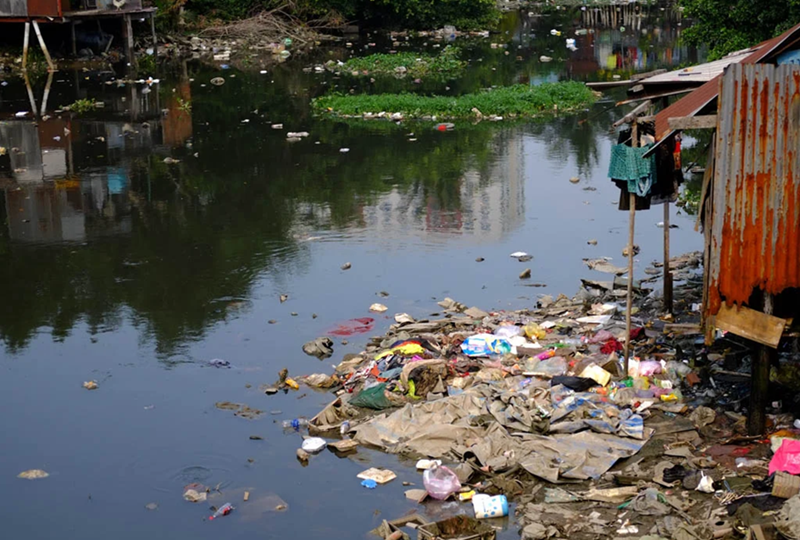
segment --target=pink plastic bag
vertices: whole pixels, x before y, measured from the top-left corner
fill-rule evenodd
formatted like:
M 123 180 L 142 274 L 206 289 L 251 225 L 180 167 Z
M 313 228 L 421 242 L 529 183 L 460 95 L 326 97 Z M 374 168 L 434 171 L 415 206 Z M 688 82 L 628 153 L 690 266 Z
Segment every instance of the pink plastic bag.
M 769 473 L 771 474 L 777 471 L 781 471 L 795 475 L 800 474 L 800 440 L 789 439 L 785 439 L 774 455 L 769 465 Z

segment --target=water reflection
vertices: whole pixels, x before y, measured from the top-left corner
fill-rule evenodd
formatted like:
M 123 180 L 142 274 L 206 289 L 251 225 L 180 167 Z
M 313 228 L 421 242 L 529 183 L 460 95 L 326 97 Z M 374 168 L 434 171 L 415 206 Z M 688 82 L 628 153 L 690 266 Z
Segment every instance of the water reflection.
M 532 167 L 524 144 L 531 136 L 546 146 L 546 159 L 555 165 L 573 159 L 581 177 L 598 168 L 612 114 L 601 104 L 586 123 L 563 117 L 521 126 L 479 124 L 440 134 L 424 124 L 353 124 L 312 118 L 308 101 L 333 87 L 380 91 L 410 88 L 413 81 L 379 81 L 375 84 L 304 73 L 300 64 L 278 66 L 268 74 L 226 72 L 226 83 L 218 88 L 207 83 L 221 72 L 206 66 L 185 63 L 163 68 L 158 83 L 120 81 L 109 71 L 57 73 L 47 107 L 30 108 L 40 118 L 0 121 L 0 179 L 3 226 L 0 233 L 0 276 L 10 292 L 0 305 L 0 337 L 11 352 L 25 347 L 40 328 L 49 328 L 55 339 L 63 339 L 79 321 L 87 324 L 92 335 L 130 323 L 165 357 L 204 337 L 214 324 L 233 318 L 261 280 L 285 281 L 288 277 L 309 272 L 312 262 L 307 237 L 333 231 L 345 237 L 362 237 L 379 246 L 395 243 L 442 244 L 450 237 L 461 237 L 476 245 L 495 244 L 522 230 L 526 222 L 526 171 Z M 677 45 L 677 15 L 656 9 L 641 16 L 626 11 L 615 21 L 595 17 L 595 10 L 510 15 L 500 35 L 510 47 L 491 48 L 488 43 L 465 45 L 472 62 L 466 76 L 454 82 L 425 82 L 416 91 L 461 92 L 492 85 L 572 78 L 595 78 L 689 61 L 694 52 Z M 104 102 L 102 111 L 85 117 L 53 113 L 45 120 L 40 116 L 84 97 Z M 21 110 L 28 101 L 29 89 L 15 82 L 2 90 L 3 113 Z M 578 53 L 567 55 L 563 37 L 551 36 L 550 27 L 566 29 L 588 26 L 594 30 L 578 37 Z M 284 130 L 269 129 L 280 121 L 290 130 L 312 132 L 310 138 L 287 144 Z M 553 63 L 540 63 L 540 54 L 553 54 Z M 320 52 L 323 57 L 345 54 L 341 50 Z

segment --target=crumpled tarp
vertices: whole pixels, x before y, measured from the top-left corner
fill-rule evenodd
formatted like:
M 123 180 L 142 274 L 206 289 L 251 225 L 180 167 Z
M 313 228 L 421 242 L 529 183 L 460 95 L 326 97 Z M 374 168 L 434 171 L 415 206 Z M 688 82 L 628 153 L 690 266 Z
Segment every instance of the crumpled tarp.
M 518 464 L 532 474 L 551 482 L 574 481 L 597 478 L 610 469 L 618 459 L 632 456 L 640 450 L 652 434 L 653 429 L 642 429 L 641 439 L 590 431 L 541 435 L 535 433 L 546 419 L 537 417 L 522 398 L 526 394 L 485 384 L 471 388 L 463 393 L 429 402 L 408 405 L 397 411 L 376 417 L 356 428 L 355 440 L 362 444 L 378 447 L 390 453 L 414 454 L 435 458 L 450 456 L 476 459 L 481 466 L 488 466 L 498 472 Z

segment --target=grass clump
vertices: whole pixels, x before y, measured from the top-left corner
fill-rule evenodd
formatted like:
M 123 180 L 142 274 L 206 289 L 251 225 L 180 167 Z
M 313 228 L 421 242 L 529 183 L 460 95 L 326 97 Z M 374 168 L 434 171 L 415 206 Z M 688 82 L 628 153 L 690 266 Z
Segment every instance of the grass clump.
M 336 70 L 347 72 L 357 76 L 383 76 L 387 75 L 398 76 L 408 76 L 414 78 L 421 78 L 430 76 L 439 77 L 455 77 L 463 71 L 467 63 L 459 58 L 461 53 L 459 47 L 447 46 L 438 55 L 420 54 L 409 52 L 399 52 L 395 54 L 375 54 L 351 59 L 341 65 L 330 66 Z
M 452 97 L 444 96 L 424 96 L 410 93 L 367 95 L 351 95 L 335 94 L 316 98 L 311 104 L 316 113 L 347 117 L 370 115 L 382 112 L 400 113 L 403 117 L 414 118 L 435 116 L 439 119 L 454 119 L 473 118 L 477 116 L 530 117 L 554 111 L 568 111 L 587 106 L 596 99 L 595 94 L 582 83 L 574 81 L 547 83 L 532 87 L 521 84 Z

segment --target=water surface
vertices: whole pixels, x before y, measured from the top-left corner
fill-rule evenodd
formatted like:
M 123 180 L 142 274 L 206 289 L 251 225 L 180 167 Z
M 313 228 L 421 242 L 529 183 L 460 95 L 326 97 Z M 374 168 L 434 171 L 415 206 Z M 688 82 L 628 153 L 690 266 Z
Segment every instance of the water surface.
M 101 539 L 258 537 L 353 538 L 415 507 L 403 497 L 402 481 L 422 482 L 409 463 L 367 449 L 343 460 L 325 451 L 304 468 L 293 458 L 301 435 L 284 433 L 276 421 L 315 413 L 332 396 L 307 389 L 269 397 L 257 390 L 286 366 L 292 374 L 329 372 L 345 353 L 360 351 L 369 335 L 353 336 L 326 362 L 304 355 L 300 346 L 351 317 L 375 317 L 374 334 L 382 333 L 399 311 L 423 318 L 438 309 L 434 301 L 450 296 L 468 305 L 506 309 L 531 306 L 539 294 L 575 293 L 581 278 L 609 279 L 584 267 L 581 259 L 608 256 L 622 266 L 628 214 L 617 210 L 618 192 L 606 176 L 610 147 L 616 137 L 608 128 L 623 113 L 611 105 L 625 94 L 608 95 L 579 115 L 512 124 L 458 124 L 454 132 L 434 132 L 430 124 L 350 123 L 313 118 L 309 100 L 328 91 L 414 91 L 456 94 L 495 85 L 572 79 L 599 80 L 698 61 L 698 52 L 678 45 L 680 17 L 655 6 L 621 30 L 601 25 L 577 39 L 578 51 L 570 54 L 552 27 L 569 33 L 582 24 L 580 11 L 543 16 L 509 15 L 497 35 L 457 43 L 472 61 L 464 77 L 456 81 L 358 80 L 303 71 L 316 63 L 394 46 L 379 35 L 339 42 L 261 73 L 237 62 L 230 70 L 197 62 L 163 63 L 152 74 L 159 84 L 120 83 L 125 67 L 56 72 L 44 121 L 13 116 L 32 109 L 22 79 L 10 78 L 0 89 L 0 144 L 10 151 L 0 162 L 0 279 L 4 285 L 0 305 L 0 404 L 5 442 L 0 449 L 0 507 L 8 537 Z M 637 274 L 662 253 L 661 206 L 637 214 Z M 206 523 L 207 505 L 183 502 L 182 486 L 195 481 L 222 489 L 215 503 L 230 501 L 240 510 L 223 520 Z M 694 219 L 672 208 L 672 252 L 698 249 L 702 238 L 693 231 Z M 361 488 L 355 474 L 372 465 L 396 470 L 399 479 L 372 492 Z M 94 98 L 106 104 L 98 113 L 73 117 L 53 112 L 79 98 Z M 218 400 L 242 403 L 266 411 L 261 419 L 245 420 L 213 406 Z M 15 478 L 19 471 L 45 468 L 51 477 L 34 482 Z M 410 39 L 412 50 L 436 52 L 433 39 Z M 309 138 L 286 143 L 286 131 L 309 131 Z M 535 257 L 523 265 L 508 255 L 522 249 Z M 367 313 L 373 301 L 390 307 L 384 316 Z M 39 110 L 45 77 L 32 81 Z M 214 357 L 231 361 L 232 369 L 208 367 Z M 90 378 L 100 383 L 96 392 L 80 388 Z M 530 281 L 517 278 L 525 267 L 533 269 Z M 226 78 L 222 87 L 209 84 L 217 75 Z M 252 493 L 250 503 L 240 502 L 245 488 Z M 552 63 L 539 63 L 542 53 L 555 57 Z M 431 508 L 432 517 L 454 508 Z M 289 507 L 275 513 L 276 499 Z

